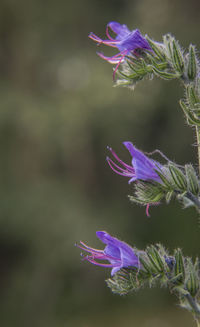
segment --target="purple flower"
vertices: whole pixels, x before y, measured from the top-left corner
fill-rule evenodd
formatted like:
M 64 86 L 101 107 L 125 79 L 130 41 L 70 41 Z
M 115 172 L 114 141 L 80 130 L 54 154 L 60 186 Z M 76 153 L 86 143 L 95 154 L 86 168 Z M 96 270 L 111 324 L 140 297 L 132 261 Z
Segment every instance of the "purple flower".
M 139 49 L 152 51 L 150 46 L 146 39 L 142 35 L 138 29 L 130 31 L 125 24 L 122 25 L 117 22 L 111 22 L 107 24 L 106 30 L 106 34 L 108 39 L 104 40 L 100 38 L 93 33 L 90 33 L 89 36 L 90 38 L 99 44 L 103 44 L 107 45 L 111 47 L 118 48 L 119 53 L 111 57 L 105 57 L 103 53 L 98 53 L 99 56 L 107 61 L 112 64 L 116 64 L 115 73 L 118 68 L 120 63 L 124 60 L 125 56 L 132 54 L 137 55 L 137 50 Z M 111 37 L 109 33 L 109 28 L 116 34 L 115 38 Z
M 112 148 L 108 147 L 113 156 L 117 161 L 118 163 L 114 162 L 113 160 L 108 157 L 106 159 L 109 165 L 113 171 L 120 175 L 130 178 L 129 183 L 139 180 L 149 181 L 151 180 L 162 183 L 161 182 L 161 180 L 159 176 L 156 172 L 155 170 L 160 170 L 162 169 L 162 165 L 156 161 L 153 160 L 148 158 L 144 153 L 139 150 L 135 148 L 131 142 L 123 142 L 123 143 L 130 153 L 132 157 L 132 166 L 129 165 L 122 161 L 112 149 Z M 160 203 L 158 202 L 154 202 L 152 203 L 148 203 L 146 206 L 146 215 L 149 216 L 149 209 L 150 205 L 157 205 Z
M 104 250 L 100 250 L 92 248 L 88 246 L 84 243 L 80 241 L 81 247 L 79 244 L 78 247 L 91 254 L 85 256 L 84 259 L 96 265 L 104 267 L 108 267 L 112 268 L 111 273 L 111 277 L 118 271 L 122 268 L 133 267 L 140 267 L 140 263 L 138 258 L 134 252 L 133 248 L 127 244 L 110 235 L 104 231 L 97 231 L 96 234 L 97 236 L 106 246 Z M 101 260 L 105 261 L 106 259 L 110 263 L 102 263 Z M 101 261 L 99 262 L 95 260 Z
M 108 157 L 106 159 L 109 165 L 113 171 L 120 175 L 130 178 L 129 183 L 130 183 L 137 180 L 145 180 L 143 181 L 153 180 L 158 182 L 162 182 L 155 170 L 158 170 L 162 168 L 161 164 L 153 160 L 148 158 L 144 153 L 139 150 L 135 148 L 131 142 L 123 142 L 123 143 L 130 153 L 132 157 L 132 166 L 129 165 L 123 162 L 109 146 L 108 148 L 113 156 L 118 162 L 119 163 L 116 163 Z

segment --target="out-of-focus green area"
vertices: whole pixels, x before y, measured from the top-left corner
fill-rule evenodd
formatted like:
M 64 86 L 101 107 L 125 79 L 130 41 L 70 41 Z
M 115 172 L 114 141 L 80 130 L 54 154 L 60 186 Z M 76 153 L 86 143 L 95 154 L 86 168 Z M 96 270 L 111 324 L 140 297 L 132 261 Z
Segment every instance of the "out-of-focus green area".
M 144 248 L 147 244 L 161 242 L 172 251 L 174 247 L 183 247 L 185 255 L 196 256 L 199 252 L 199 241 L 200 231 L 196 213 L 193 209 L 182 210 L 178 204 L 165 205 L 150 209 L 151 219 L 145 217 L 145 210 L 130 203 L 127 197 L 133 188 L 125 178 L 115 175 L 105 162 L 107 144 L 112 146 L 121 157 L 128 162 L 130 157 L 122 145 L 122 141 L 131 140 L 140 150 L 151 151 L 159 148 L 171 159 L 181 164 L 188 162 L 195 163 L 196 155 L 192 130 L 186 126 L 178 101 L 183 91 L 177 82 L 167 82 L 156 79 L 140 83 L 134 91 L 112 87 L 112 67 L 96 55 L 97 46 L 87 37 L 90 30 L 104 38 L 106 25 L 110 20 L 126 24 L 132 29 L 138 27 L 142 32 L 159 41 L 164 33 L 172 32 L 185 48 L 191 43 L 199 45 L 199 20 L 200 2 L 183 0 L 114 0 L 110 1 L 80 0 L 75 1 L 1 0 L 0 6 L 0 211 L 0 327 L 61 327 L 139 326 L 143 327 L 192 326 L 192 319 L 189 314 L 175 306 L 176 299 L 171 297 L 167 290 L 143 290 L 126 297 L 113 296 L 103 281 L 109 277 L 110 271 L 81 261 L 79 256 L 80 252 L 73 244 L 80 239 L 95 247 L 102 247 L 95 235 L 96 230 L 105 230 L 139 248 Z M 104 53 L 109 54 L 117 52 L 104 48 Z

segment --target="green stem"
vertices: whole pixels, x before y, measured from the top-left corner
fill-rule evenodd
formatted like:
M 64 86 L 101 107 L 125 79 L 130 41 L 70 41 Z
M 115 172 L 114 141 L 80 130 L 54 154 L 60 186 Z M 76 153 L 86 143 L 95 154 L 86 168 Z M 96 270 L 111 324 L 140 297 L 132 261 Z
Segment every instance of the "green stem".
M 200 307 L 199 305 L 193 297 L 189 294 L 185 295 L 185 296 L 189 304 L 193 311 L 194 316 L 197 326 L 198 327 L 200 327 Z
M 197 326 L 198 327 L 200 327 L 200 320 L 196 318 L 195 319 Z
M 200 318 L 200 307 L 194 298 L 189 294 L 188 294 L 186 295 L 185 296 L 185 297 L 193 310 L 193 311 L 195 315 L 195 316 Z
M 198 162 L 199 174 L 200 176 L 200 130 L 198 126 L 195 127 L 196 131 L 196 137 L 197 141 L 198 153 Z

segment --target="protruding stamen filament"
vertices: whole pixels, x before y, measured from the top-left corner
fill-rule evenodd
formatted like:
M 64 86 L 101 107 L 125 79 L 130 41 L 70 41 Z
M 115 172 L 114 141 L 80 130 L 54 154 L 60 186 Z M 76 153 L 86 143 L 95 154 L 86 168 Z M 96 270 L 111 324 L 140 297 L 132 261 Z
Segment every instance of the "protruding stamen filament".
M 108 157 L 106 159 L 111 169 L 118 174 L 124 176 L 128 177 L 132 177 L 134 173 L 133 169 L 132 171 L 127 169 L 128 168 L 124 169 L 119 166 L 113 161 Z
M 129 170 L 131 171 L 129 172 L 135 172 L 134 168 L 131 166 L 127 164 L 120 159 L 115 152 L 111 147 L 107 146 L 107 149 L 112 153 L 113 157 L 115 157 L 118 162 L 123 166 Z
M 118 41 L 114 40 L 104 40 L 100 38 L 93 33 L 91 33 L 89 34 L 89 38 L 90 38 L 99 44 L 103 44 L 108 45 L 112 47 L 116 47 L 117 45 L 120 41 L 116 40 Z

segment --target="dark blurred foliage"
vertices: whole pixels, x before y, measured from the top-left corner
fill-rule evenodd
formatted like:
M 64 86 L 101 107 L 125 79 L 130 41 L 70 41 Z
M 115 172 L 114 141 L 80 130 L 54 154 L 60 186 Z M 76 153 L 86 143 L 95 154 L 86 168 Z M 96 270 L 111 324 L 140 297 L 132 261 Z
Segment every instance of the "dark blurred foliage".
M 176 81 L 169 83 L 157 79 L 140 83 L 134 91 L 112 87 L 112 67 L 96 55 L 97 46 L 87 37 L 90 30 L 103 38 L 106 23 L 114 20 L 125 23 L 132 29 L 138 27 L 142 32 L 159 41 L 164 33 L 172 32 L 185 48 L 190 42 L 199 45 L 199 18 L 200 2 L 196 0 L 161 0 L 104 0 L 50 1 L 1 0 L 0 5 L 0 178 L 0 322 L 0 326 L 59 327 L 126 326 L 163 327 L 180 325 L 187 326 L 192 324 L 192 318 L 174 305 L 176 299 L 170 297 L 166 290 L 144 290 L 127 297 L 114 296 L 105 285 L 104 279 L 108 277 L 110 272 L 81 261 L 79 256 L 80 252 L 73 244 L 80 239 L 86 241 L 92 246 L 102 247 L 95 237 L 96 230 L 106 230 L 113 235 L 141 248 L 150 243 L 161 242 L 172 251 L 174 247 L 182 247 L 185 255 L 197 255 L 199 251 L 199 226 L 196 212 L 191 209 L 182 211 L 178 204 L 165 205 L 150 209 L 151 219 L 145 217 L 145 210 L 130 203 L 127 197 L 132 191 L 132 186 L 123 178 L 114 174 L 105 162 L 107 144 L 111 146 L 127 161 L 131 159 L 121 143 L 130 139 L 140 150 L 149 151 L 159 148 L 171 159 L 181 164 L 196 161 L 196 151 L 193 131 L 186 126 L 178 101 L 182 94 L 182 89 Z M 111 50 L 104 48 L 106 55 Z

